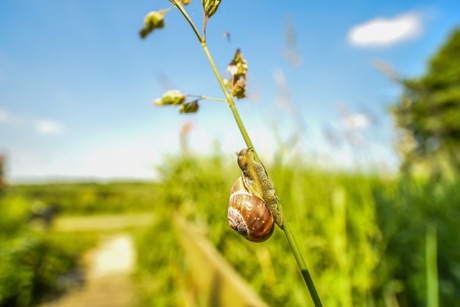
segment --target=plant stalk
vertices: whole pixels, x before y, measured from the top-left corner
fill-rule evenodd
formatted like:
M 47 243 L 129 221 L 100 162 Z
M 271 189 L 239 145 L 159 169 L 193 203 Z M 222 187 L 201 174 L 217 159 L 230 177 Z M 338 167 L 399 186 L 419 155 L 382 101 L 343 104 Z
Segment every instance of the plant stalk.
M 172 0 L 173 4 L 175 4 L 189 23 L 196 35 L 208 60 L 218 82 L 226 98 L 226 101 L 231 110 L 238 127 L 247 147 L 253 149 L 256 161 L 260 162 L 260 160 L 240 116 L 235 104 L 232 96 L 228 91 L 222 78 L 209 51 L 205 40 L 199 33 L 193 22 L 188 15 L 180 3 Z M 310 295 L 314 303 L 315 307 L 322 307 L 321 301 L 315 287 L 314 283 L 308 270 L 300 250 L 297 244 L 293 234 L 287 222 L 285 220 L 282 230 L 283 230 L 290 246 L 299 268 L 310 293 Z
M 199 95 L 189 95 L 189 97 L 192 96 L 194 96 L 200 99 L 201 100 L 207 100 L 221 102 L 227 103 L 227 100 L 225 99 L 211 97 Z
M 304 280 L 307 286 L 315 306 L 318 307 L 322 306 L 322 304 L 308 269 L 306 265 L 300 250 L 294 237 L 290 227 L 285 220 L 284 225 L 284 232 L 293 253 Z
M 206 41 L 200 34 L 197 28 L 190 17 L 188 15 L 183 6 L 179 2 L 172 0 L 171 2 L 177 7 L 189 24 L 193 30 L 196 36 L 199 41 L 206 56 L 217 79 L 222 90 L 225 95 L 227 103 L 231 110 L 238 127 L 247 147 L 254 149 L 254 154 L 256 161 L 260 162 L 260 160 L 250 138 L 238 112 L 235 106 L 233 98 L 229 93 L 226 88 L 222 78 L 207 47 Z
M 236 108 L 233 98 L 228 91 L 211 55 L 207 46 L 206 42 L 201 42 L 201 45 L 206 56 L 209 62 L 221 88 L 226 97 L 227 103 L 231 110 L 238 127 L 247 147 L 253 149 L 256 161 L 260 161 L 256 151 L 248 133 L 242 121 L 238 111 Z
M 322 307 L 321 301 L 315 287 L 314 283 L 308 270 L 300 250 L 297 244 L 293 234 L 287 222 L 284 221 L 283 229 L 299 268 L 310 293 L 310 295 L 314 303 L 315 307 Z M 227 90 L 220 74 L 217 69 L 212 57 L 204 41 L 201 45 L 208 59 L 216 77 L 227 99 L 227 102 L 231 110 L 242 136 L 248 148 L 253 148 L 256 160 L 260 162 L 260 160 L 242 121 L 234 102 L 233 98 Z
M 189 16 L 180 2 L 176 0 L 170 0 L 170 1 L 173 5 L 177 7 L 189 24 L 200 42 L 201 43 L 205 41 L 205 40 L 200 34 L 200 33 L 190 17 Z

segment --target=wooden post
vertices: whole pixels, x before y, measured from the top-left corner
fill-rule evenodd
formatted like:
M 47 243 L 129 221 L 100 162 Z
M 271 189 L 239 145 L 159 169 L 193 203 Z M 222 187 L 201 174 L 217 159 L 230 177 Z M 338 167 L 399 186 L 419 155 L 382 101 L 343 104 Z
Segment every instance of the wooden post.
M 192 223 L 188 222 L 182 217 L 176 217 L 176 224 L 180 232 L 179 240 L 184 250 L 189 264 L 188 269 L 195 287 L 200 299 L 204 299 L 203 303 L 207 306 L 220 306 L 224 307 L 247 306 L 268 306 L 250 287 L 247 283 L 228 263 Z

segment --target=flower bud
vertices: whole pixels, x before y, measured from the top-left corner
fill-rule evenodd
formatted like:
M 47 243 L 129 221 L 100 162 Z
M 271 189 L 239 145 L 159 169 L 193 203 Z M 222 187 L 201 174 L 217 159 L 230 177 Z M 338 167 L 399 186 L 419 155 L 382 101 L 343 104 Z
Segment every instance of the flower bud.
M 203 0 L 202 3 L 205 14 L 206 17 L 209 18 L 213 15 L 214 15 L 218 8 L 221 2 L 221 0 Z
M 179 105 L 183 104 L 186 98 L 186 95 L 182 94 L 179 90 L 170 90 L 166 92 L 165 92 L 162 97 L 154 100 L 153 104 L 157 106 L 170 105 Z
M 156 29 L 160 29 L 164 27 L 164 17 L 169 10 L 161 10 L 159 11 L 152 11 L 147 14 L 144 19 L 144 26 L 145 27 L 140 30 L 140 34 L 141 38 L 144 38 Z
M 180 113 L 186 113 L 184 114 L 191 113 L 196 113 L 198 110 L 199 109 L 198 100 L 193 100 L 195 101 L 187 102 L 185 103 L 180 106 Z

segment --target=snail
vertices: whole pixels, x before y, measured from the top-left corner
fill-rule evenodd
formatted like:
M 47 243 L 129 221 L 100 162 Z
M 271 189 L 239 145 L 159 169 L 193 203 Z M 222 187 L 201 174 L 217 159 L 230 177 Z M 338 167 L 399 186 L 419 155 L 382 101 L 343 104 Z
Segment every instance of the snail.
M 247 239 L 254 242 L 261 242 L 266 240 L 273 234 L 275 222 L 281 228 L 283 228 L 283 220 L 281 212 L 281 207 L 278 202 L 278 198 L 275 193 L 274 186 L 263 165 L 254 159 L 254 153 L 252 149 L 242 149 L 238 154 L 237 162 L 243 174 L 235 181 L 230 191 L 228 214 L 227 218 L 229 226 Z
M 230 191 L 230 197 L 227 218 L 229 226 L 250 241 L 257 242 L 262 242 L 268 239 L 272 234 L 274 230 L 274 219 L 271 212 L 263 200 L 249 191 L 245 184 L 242 175 L 234 183 Z

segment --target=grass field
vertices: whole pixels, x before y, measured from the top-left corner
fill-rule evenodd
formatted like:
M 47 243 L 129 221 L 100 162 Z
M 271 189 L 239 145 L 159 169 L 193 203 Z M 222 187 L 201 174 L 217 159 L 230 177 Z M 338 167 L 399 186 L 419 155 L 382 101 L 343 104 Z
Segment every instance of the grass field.
M 460 247 L 456 236 L 460 231 L 460 198 L 459 181 L 423 181 L 396 176 L 388 177 L 377 174 L 326 172 L 307 164 L 279 161 L 267 166 L 283 205 L 286 218 L 290 223 L 325 306 L 418 306 L 439 300 L 439 306 L 453 306 L 460 301 Z M 59 216 L 66 216 L 67 222 L 57 219 L 55 226 L 62 230 L 75 228 L 99 225 L 98 214 L 119 213 L 129 214 L 123 221 L 113 220 L 108 227 L 128 227 L 133 223 L 150 226 L 136 235 L 137 263 L 136 281 L 142 292 L 140 298 L 145 305 L 158 306 L 185 305 L 184 296 L 196 303 L 199 299 L 184 295 L 191 288 L 187 256 L 180 243 L 184 231 L 177 228 L 172 221 L 178 214 L 199 227 L 220 253 L 269 305 L 310 306 L 311 301 L 282 232 L 277 228 L 272 238 L 261 244 L 250 243 L 242 238 L 227 226 L 226 216 L 230 185 L 239 175 L 234 162 L 216 155 L 205 157 L 167 157 L 160 170 L 162 183 L 134 183 L 12 186 L 2 198 L 2 234 L 2 251 L 11 250 L 21 240 L 35 236 L 34 232 L 23 227 L 27 213 L 37 206 L 37 202 L 61 204 Z M 14 278 L 6 273 L 10 268 L 27 273 L 32 267 L 18 265 L 16 253 L 1 263 L 3 279 Z M 5 303 L 9 293 L 21 293 L 19 289 L 2 287 L 0 299 Z M 57 240 L 56 248 L 65 248 L 65 242 Z M 83 242 L 78 250 L 86 249 Z M 146 209 L 150 217 L 142 214 Z

